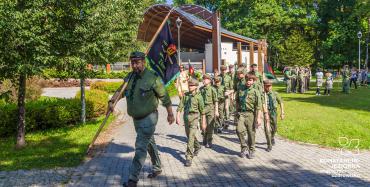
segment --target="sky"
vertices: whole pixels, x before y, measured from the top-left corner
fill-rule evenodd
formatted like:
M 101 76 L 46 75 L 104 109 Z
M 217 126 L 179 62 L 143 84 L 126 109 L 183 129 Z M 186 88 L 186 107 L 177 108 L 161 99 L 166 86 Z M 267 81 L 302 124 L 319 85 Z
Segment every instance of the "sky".
M 173 0 L 166 0 L 167 2 L 167 4 L 173 4 Z

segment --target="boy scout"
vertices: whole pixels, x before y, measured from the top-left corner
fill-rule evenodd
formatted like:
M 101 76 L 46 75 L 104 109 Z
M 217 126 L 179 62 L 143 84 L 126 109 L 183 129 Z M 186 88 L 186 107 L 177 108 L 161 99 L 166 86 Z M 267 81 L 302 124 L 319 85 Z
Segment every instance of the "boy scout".
M 168 115 L 167 120 L 171 125 L 174 121 L 174 117 L 172 111 L 172 104 L 169 96 L 159 76 L 158 76 L 153 72 L 145 68 L 145 54 L 141 52 L 133 52 L 130 56 L 131 64 L 133 71 L 125 78 L 125 82 L 128 82 L 124 95 L 127 101 L 127 113 L 133 118 L 135 129 L 137 135 L 135 145 L 135 153 L 129 173 L 129 180 L 126 186 L 136 186 L 139 179 L 139 173 L 143 166 L 148 152 L 150 156 L 153 166 L 153 172 L 148 175 L 148 178 L 153 178 L 157 176 L 162 172 L 161 167 L 161 163 L 154 137 L 155 128 L 158 120 L 158 113 L 157 109 L 159 101 L 161 99 L 162 105 L 166 107 Z M 109 109 L 113 111 L 113 102 L 112 99 L 109 103 Z M 119 96 L 115 94 L 114 98 L 118 99 L 124 96 Z
M 230 105 L 230 98 L 233 91 L 232 83 L 232 79 L 231 78 L 227 72 L 227 67 L 223 65 L 222 67 L 221 65 L 221 74 L 219 77 L 221 80 L 221 85 L 223 85 L 224 86 L 226 91 L 225 98 L 225 112 L 219 114 L 224 115 L 224 119 L 227 120 L 231 119 L 230 118 L 230 113 L 229 109 Z M 227 129 L 227 126 L 224 127 Z
M 350 87 L 349 85 L 349 81 L 350 73 L 348 67 L 348 65 L 344 65 L 342 73 L 342 92 L 348 94 L 349 94 Z
M 277 131 L 277 106 L 279 103 L 280 107 L 280 116 L 282 120 L 283 120 L 285 116 L 284 111 L 283 103 L 281 98 L 278 94 L 277 92 L 272 90 L 272 81 L 270 80 L 265 80 L 264 83 L 264 90 L 266 94 L 267 105 L 268 113 L 268 117 L 270 125 L 271 133 L 271 141 L 272 145 L 275 145 L 275 140 L 274 138 Z
M 218 110 L 219 114 L 222 114 L 215 120 L 216 122 L 216 127 L 215 132 L 220 133 L 222 133 L 222 128 L 224 124 L 224 115 L 221 115 L 224 113 L 225 105 L 225 97 L 226 91 L 224 86 L 222 84 L 221 86 L 221 81 L 219 78 L 215 78 L 215 84 L 214 86 L 217 92 L 218 102 Z
M 252 74 L 256 76 L 257 78 L 256 82 L 253 85 L 260 93 L 262 96 L 263 88 L 263 76 L 258 72 L 258 68 L 257 64 L 252 64 L 250 67 L 251 69 L 249 73 L 250 74 Z
M 196 137 L 198 119 L 199 113 L 201 116 L 202 128 L 205 128 L 206 124 L 205 125 L 205 120 L 204 105 L 202 96 L 197 92 L 198 80 L 193 79 L 188 82 L 189 88 L 189 92 L 185 93 L 184 97 L 181 100 L 177 110 L 177 114 L 176 123 L 180 125 L 180 116 L 182 111 L 184 111 L 183 117 L 185 124 L 185 131 L 188 138 L 186 154 L 186 160 L 185 167 L 191 167 L 193 157 L 198 155 L 199 151 L 201 150 L 201 146 Z
M 284 81 L 286 81 L 286 93 L 291 93 L 291 89 L 292 79 L 291 81 L 292 75 L 290 70 L 290 66 L 289 68 L 288 66 L 284 72 Z
M 203 78 L 203 82 L 204 86 L 200 88 L 200 92 L 203 98 L 204 103 L 205 107 L 204 111 L 206 116 L 206 125 L 207 125 L 206 129 L 204 133 L 203 145 L 207 148 L 211 148 L 212 146 L 213 135 L 215 122 L 215 116 L 217 117 L 219 116 L 218 109 L 217 91 L 216 90 L 212 85 L 211 87 L 211 78 L 208 74 L 204 74 Z
M 245 79 L 246 80 L 245 85 L 239 88 L 237 92 L 237 109 L 239 118 L 236 129 L 237 133 L 241 146 L 241 151 L 240 156 L 245 159 L 247 148 L 249 152 L 248 156 L 250 159 L 254 158 L 255 146 L 255 135 L 256 129 L 261 123 L 261 118 L 256 117 L 261 115 L 260 112 L 262 108 L 261 97 L 260 92 L 254 88 L 253 84 L 257 81 L 257 77 L 253 74 L 249 74 Z M 248 134 L 248 140 L 246 144 L 245 140 L 245 135 Z
M 232 92 L 230 95 L 230 105 L 229 110 L 231 114 L 235 112 L 235 101 L 234 84 L 236 79 L 237 79 L 236 77 L 235 66 L 232 64 L 229 65 L 229 70 L 228 75 L 230 76 L 231 80 L 231 87 L 230 85 Z
M 291 82 L 291 86 L 292 90 L 290 90 L 294 93 L 297 93 L 297 69 L 296 71 L 297 66 L 294 66 L 296 67 L 292 69 L 291 72 L 291 76 L 290 78 Z

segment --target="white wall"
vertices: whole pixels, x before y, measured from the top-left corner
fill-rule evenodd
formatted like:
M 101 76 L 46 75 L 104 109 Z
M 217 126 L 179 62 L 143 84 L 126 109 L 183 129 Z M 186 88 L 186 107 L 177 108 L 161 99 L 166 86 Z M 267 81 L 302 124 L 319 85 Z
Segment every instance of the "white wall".
M 237 50 L 233 51 L 233 44 L 231 43 L 230 43 L 225 42 L 221 43 L 221 60 L 225 59 L 226 65 L 233 64 L 237 63 Z M 206 68 L 206 72 L 208 73 L 213 72 L 212 53 L 212 44 L 205 44 L 205 52 Z M 249 71 L 250 61 L 250 55 L 249 51 L 242 51 L 242 63 L 246 63 L 246 64 Z M 258 51 L 254 51 L 254 62 L 257 63 L 258 61 Z

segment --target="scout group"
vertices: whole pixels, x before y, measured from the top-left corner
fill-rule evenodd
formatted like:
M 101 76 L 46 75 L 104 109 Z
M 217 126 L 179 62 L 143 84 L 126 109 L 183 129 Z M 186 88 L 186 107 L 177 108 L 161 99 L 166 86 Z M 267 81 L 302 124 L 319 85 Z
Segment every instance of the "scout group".
M 203 136 L 203 147 L 212 149 L 213 144 L 213 133 L 221 133 L 228 128 L 231 115 L 234 115 L 234 121 L 236 125 L 236 132 L 241 146 L 240 157 L 245 158 L 253 159 L 255 154 L 255 141 L 256 131 L 263 123 L 267 142 L 266 151 L 270 152 L 275 142 L 275 134 L 277 130 L 277 108 L 280 104 L 281 113 L 281 119 L 284 119 L 284 114 L 283 103 L 277 92 L 272 91 L 272 81 L 264 78 L 257 70 L 257 64 L 251 64 L 249 73 L 243 63 L 238 67 L 235 73 L 235 65 L 225 66 L 221 66 L 221 74 L 216 69 L 213 76 L 206 74 L 203 75 L 203 85 L 199 88 L 199 82 L 195 79 L 189 77 L 183 66 L 180 67 L 180 75 L 177 81 L 177 86 L 179 93 L 180 103 L 177 109 L 176 123 L 181 125 L 181 113 L 183 113 L 183 121 L 185 126 L 186 136 L 188 137 L 185 166 L 190 167 L 192 164 L 192 159 L 199 154 L 202 146 L 196 137 L 197 133 L 200 129 Z M 244 139 L 247 134 L 247 140 Z

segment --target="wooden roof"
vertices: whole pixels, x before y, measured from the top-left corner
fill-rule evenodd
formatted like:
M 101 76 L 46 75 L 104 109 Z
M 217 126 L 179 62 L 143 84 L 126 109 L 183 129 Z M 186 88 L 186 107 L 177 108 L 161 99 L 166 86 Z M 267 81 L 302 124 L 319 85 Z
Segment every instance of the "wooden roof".
M 176 43 L 177 41 L 177 34 L 178 32 L 176 24 L 176 20 L 179 16 L 182 21 L 182 24 L 180 30 L 181 34 L 181 48 L 190 48 L 203 50 L 205 46 L 204 43 L 209 43 L 212 39 L 212 28 L 211 21 L 213 13 L 203 7 L 196 5 L 185 5 L 174 8 L 169 17 L 171 33 Z M 168 13 L 173 7 L 169 5 L 163 4 L 159 4 L 151 6 L 147 9 L 144 15 L 144 21 L 140 24 L 137 39 L 146 42 L 150 42 L 150 41 L 157 30 L 159 26 Z M 257 40 L 242 36 L 232 32 L 228 31 L 225 29 L 221 28 L 221 41 L 231 41 L 247 43 L 251 42 L 258 43 Z

